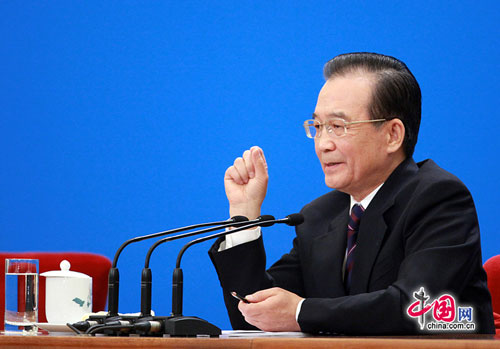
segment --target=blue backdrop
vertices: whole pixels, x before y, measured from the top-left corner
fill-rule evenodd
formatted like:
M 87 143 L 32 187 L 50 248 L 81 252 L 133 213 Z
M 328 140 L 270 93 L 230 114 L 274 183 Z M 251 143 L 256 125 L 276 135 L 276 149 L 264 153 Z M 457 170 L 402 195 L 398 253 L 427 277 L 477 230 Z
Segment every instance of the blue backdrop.
M 306 138 L 301 124 L 314 110 L 317 94 L 323 83 L 322 65 L 336 54 L 352 51 L 375 51 L 395 56 L 406 62 L 419 81 L 423 94 L 423 119 L 415 157 L 417 161 L 430 157 L 463 180 L 475 197 L 482 233 L 483 261 L 500 252 L 493 208 L 500 195 L 497 154 L 500 125 L 498 114 L 499 1 L 400 1 L 260 1 L 0 1 L 0 116 L 1 193 L 0 198 L 1 251 L 90 251 L 112 257 L 121 242 L 131 237 L 199 222 L 228 218 L 222 175 L 235 158 L 252 145 L 261 145 L 267 157 L 270 176 L 269 189 L 263 212 L 280 217 L 299 210 L 307 202 L 328 191 L 310 139 Z M 187 251 L 183 260 L 185 279 L 184 314 L 201 316 L 225 329 L 230 328 L 216 275 L 206 252 L 210 245 L 208 241 Z M 150 242 L 142 242 L 125 249 L 118 264 L 121 274 L 120 311 L 138 312 L 140 301 L 140 274 Z M 160 316 L 171 313 L 171 275 L 181 242 L 161 246 L 150 262 L 153 273 L 153 307 Z M 293 236 L 292 228 L 276 227 L 264 231 L 269 264 L 289 250 Z

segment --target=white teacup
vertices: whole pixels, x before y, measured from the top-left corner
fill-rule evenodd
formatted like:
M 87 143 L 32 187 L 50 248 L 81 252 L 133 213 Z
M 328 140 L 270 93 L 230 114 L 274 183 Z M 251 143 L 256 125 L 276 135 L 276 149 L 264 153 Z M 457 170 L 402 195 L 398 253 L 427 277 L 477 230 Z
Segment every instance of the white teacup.
M 70 264 L 67 260 L 63 260 L 60 264 L 61 270 L 45 272 L 39 275 L 46 277 L 46 291 L 45 304 L 47 321 L 50 323 L 65 324 L 80 321 L 85 314 L 91 313 L 92 309 L 92 278 L 86 274 L 70 271 Z

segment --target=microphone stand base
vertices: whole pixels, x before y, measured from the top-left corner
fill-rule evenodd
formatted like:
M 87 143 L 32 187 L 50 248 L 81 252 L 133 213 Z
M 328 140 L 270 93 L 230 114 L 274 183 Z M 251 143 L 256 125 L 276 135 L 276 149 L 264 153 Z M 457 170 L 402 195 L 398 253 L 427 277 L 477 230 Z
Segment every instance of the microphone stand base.
M 102 325 L 103 327 L 99 333 L 110 336 L 128 336 L 134 334 L 142 336 L 153 337 L 169 336 L 172 337 L 189 337 L 204 336 L 217 337 L 221 335 L 221 330 L 216 326 L 200 318 L 192 316 L 184 316 L 180 315 L 164 317 L 165 316 L 155 316 L 143 317 L 136 315 L 130 315 L 112 316 L 111 315 L 91 315 L 88 320 Z M 144 323 L 151 323 L 156 322 L 157 326 L 155 329 L 148 327 L 146 329 L 138 327 L 134 328 L 128 328 L 124 326 L 122 329 L 118 328 L 103 328 L 107 325 L 116 326 L 116 323 L 124 323 L 134 325 L 138 325 Z M 89 328 L 88 324 L 86 328 L 80 328 L 79 323 L 72 324 L 79 330 L 85 331 Z
M 221 330 L 216 326 L 202 319 L 197 317 L 185 316 L 174 316 L 166 319 L 165 324 L 164 332 L 169 335 L 173 337 L 193 337 L 201 335 L 213 337 L 217 337 L 221 335 Z
M 140 317 L 139 315 L 123 315 L 111 316 L 107 314 L 99 315 L 90 315 L 87 321 L 94 321 L 100 324 L 104 325 L 115 324 L 118 322 L 128 323 L 132 324 L 136 322 Z M 129 330 L 123 331 L 116 329 L 106 329 L 100 333 L 109 336 L 129 336 L 130 332 L 134 332 Z

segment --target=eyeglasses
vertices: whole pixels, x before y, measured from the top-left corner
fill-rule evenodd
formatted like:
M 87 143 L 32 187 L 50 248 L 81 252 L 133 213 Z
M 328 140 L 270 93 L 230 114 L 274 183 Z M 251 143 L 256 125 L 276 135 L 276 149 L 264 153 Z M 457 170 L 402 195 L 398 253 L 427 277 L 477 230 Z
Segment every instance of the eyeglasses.
M 328 120 L 323 123 L 315 119 L 310 119 L 305 121 L 303 125 L 306 132 L 307 137 L 312 138 L 316 138 L 321 136 L 321 131 L 324 126 L 328 134 L 338 136 L 336 137 L 341 137 L 345 136 L 348 132 L 348 128 L 352 125 L 365 123 L 384 122 L 388 120 L 384 119 L 365 120 L 355 121 L 351 121 L 349 122 L 339 118 L 333 118 Z

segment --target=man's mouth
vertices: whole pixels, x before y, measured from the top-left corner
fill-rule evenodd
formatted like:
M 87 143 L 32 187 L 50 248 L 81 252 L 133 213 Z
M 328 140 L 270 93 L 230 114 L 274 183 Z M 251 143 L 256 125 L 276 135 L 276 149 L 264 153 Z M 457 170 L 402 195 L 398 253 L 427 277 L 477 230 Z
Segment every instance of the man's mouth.
M 337 165 L 341 163 L 339 162 L 327 162 L 326 164 L 325 162 L 325 167 L 332 167 Z
M 325 163 L 324 164 L 324 170 L 327 171 L 333 171 L 342 163 L 340 162 L 327 162 Z

